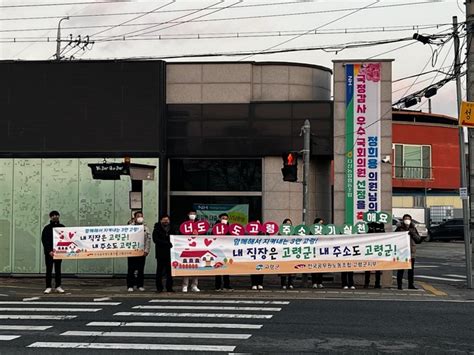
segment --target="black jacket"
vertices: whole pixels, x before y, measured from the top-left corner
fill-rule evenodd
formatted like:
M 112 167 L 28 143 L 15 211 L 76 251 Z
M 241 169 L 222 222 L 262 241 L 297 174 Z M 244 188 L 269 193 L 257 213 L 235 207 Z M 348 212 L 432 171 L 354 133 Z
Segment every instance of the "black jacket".
M 408 231 L 409 232 L 410 240 L 411 258 L 415 258 L 416 256 L 416 244 L 420 243 L 421 242 L 421 238 L 414 224 L 412 223 L 408 226 L 406 226 L 403 222 L 396 228 L 396 232 L 404 231 Z
M 65 227 L 63 224 L 59 223 L 50 222 L 49 224 L 45 226 L 42 232 L 42 238 L 41 236 L 42 243 L 44 250 L 44 254 L 47 255 L 52 251 L 53 251 L 53 228 L 64 227 Z
M 155 244 L 155 254 L 156 258 L 170 258 L 170 249 L 172 248 L 172 244 L 170 241 L 170 235 L 174 235 L 177 234 L 172 226 L 169 227 L 171 228 L 167 231 L 164 229 L 160 222 L 156 222 L 154 226 L 152 237 Z

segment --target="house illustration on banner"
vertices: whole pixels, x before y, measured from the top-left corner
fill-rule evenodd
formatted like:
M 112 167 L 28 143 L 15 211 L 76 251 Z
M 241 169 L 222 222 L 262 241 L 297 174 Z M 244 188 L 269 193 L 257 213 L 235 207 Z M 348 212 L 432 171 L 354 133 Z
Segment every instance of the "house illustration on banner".
M 78 248 L 77 244 L 71 241 L 61 241 L 56 244 L 58 253 L 59 252 L 64 252 L 73 251 L 77 249 Z
M 197 264 L 201 267 L 212 267 L 211 263 L 215 260 L 217 256 L 213 253 L 207 250 L 184 250 L 180 256 L 182 264 Z

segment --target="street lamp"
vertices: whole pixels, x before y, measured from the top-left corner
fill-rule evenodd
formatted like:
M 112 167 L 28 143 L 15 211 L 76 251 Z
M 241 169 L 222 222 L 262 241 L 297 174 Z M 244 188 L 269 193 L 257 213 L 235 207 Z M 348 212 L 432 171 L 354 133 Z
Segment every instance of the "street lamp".
M 64 17 L 59 20 L 57 32 L 57 38 L 56 43 L 57 41 L 56 54 L 56 60 L 59 61 L 60 59 L 60 52 L 61 34 L 61 22 L 64 20 L 69 20 L 69 16 L 65 16 L 67 17 Z

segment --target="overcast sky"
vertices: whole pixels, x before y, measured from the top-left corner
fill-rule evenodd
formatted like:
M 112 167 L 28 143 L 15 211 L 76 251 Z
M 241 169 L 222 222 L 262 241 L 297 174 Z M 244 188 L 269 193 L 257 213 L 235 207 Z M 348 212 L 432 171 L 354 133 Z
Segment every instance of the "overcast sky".
M 415 32 L 428 35 L 449 33 L 453 15 L 458 17 L 459 22 L 465 21 L 464 5 L 462 0 L 432 1 L 359 1 L 257 0 L 253 1 L 225 0 L 168 1 L 66 0 L 2 0 L 0 7 L 0 54 L 2 59 L 41 60 L 51 59 L 56 50 L 56 28 L 61 17 L 70 16 L 69 20 L 62 21 L 62 39 L 90 36 L 96 42 L 85 49 L 62 42 L 61 48 L 65 58 L 92 59 L 146 57 L 255 51 L 260 52 L 307 47 L 326 49 L 269 54 L 241 55 L 230 57 L 209 57 L 181 59 L 165 59 L 169 61 L 184 60 L 222 60 L 287 61 L 315 64 L 332 68 L 332 59 L 355 59 L 368 58 L 393 59 L 393 80 L 436 69 L 449 70 L 454 58 L 452 40 L 443 45 L 427 45 L 411 40 L 361 48 L 343 49 L 343 45 L 352 45 L 356 42 L 411 38 Z M 444 73 L 433 73 L 393 83 L 393 101 L 445 78 Z M 457 117 L 455 84 L 451 83 L 444 86 L 432 100 L 432 111 Z M 428 105 L 424 102 L 414 107 L 427 111 Z M 24 42 L 29 41 L 47 41 L 51 42 Z M 461 61 L 466 53 L 463 49 Z

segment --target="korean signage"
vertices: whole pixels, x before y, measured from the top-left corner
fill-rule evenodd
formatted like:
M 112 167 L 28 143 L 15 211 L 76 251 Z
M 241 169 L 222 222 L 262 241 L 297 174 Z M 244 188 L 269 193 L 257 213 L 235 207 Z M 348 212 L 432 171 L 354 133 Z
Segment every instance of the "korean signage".
M 191 236 L 179 235 L 170 236 L 173 247 L 171 251 L 171 263 L 173 276 L 197 276 L 301 273 L 407 269 L 411 268 L 410 255 L 410 240 L 407 232 L 368 234 L 361 235 L 327 236 L 308 235 L 304 236 L 278 236 L 246 235 L 237 236 L 195 235 Z
M 459 113 L 459 124 L 462 126 L 470 127 L 474 127 L 474 102 L 470 102 L 462 101 L 461 106 Z
M 364 213 L 368 211 L 378 211 L 381 207 L 381 173 L 380 169 L 381 145 L 381 126 L 380 121 L 381 117 L 380 106 L 381 96 L 380 92 L 381 82 L 381 63 L 362 63 L 358 64 L 346 64 L 346 132 L 345 185 L 346 200 L 345 205 L 345 223 L 354 224 L 363 220 Z
M 83 259 L 106 258 L 124 257 L 133 256 L 142 256 L 144 253 L 144 230 L 142 225 L 129 225 L 125 226 L 80 227 L 75 227 L 53 228 L 53 243 L 54 259 Z
M 229 216 L 229 221 L 232 223 L 247 224 L 249 219 L 249 204 L 194 204 L 192 209 L 195 209 L 197 213 L 198 219 L 203 220 L 207 220 L 211 225 L 215 224 L 218 220 L 218 216 L 222 213 L 227 213 Z

